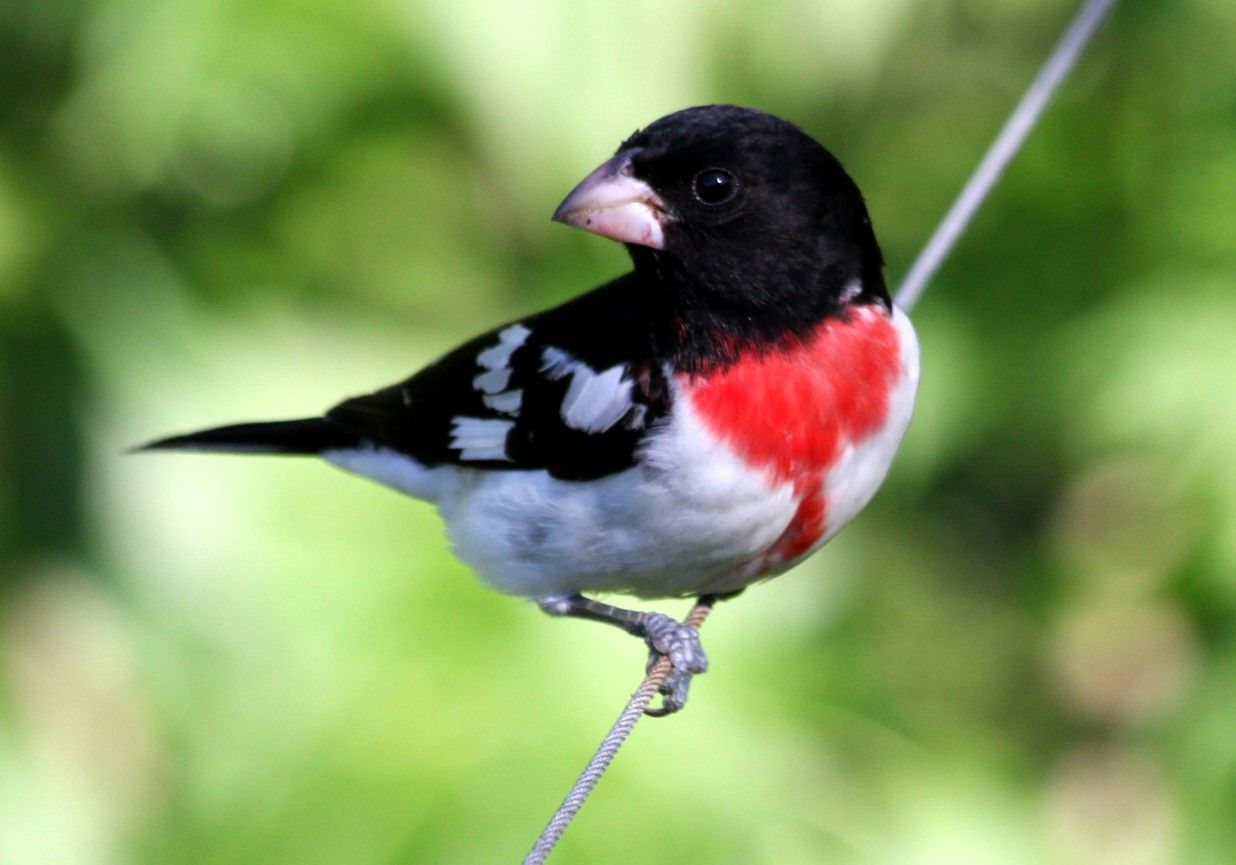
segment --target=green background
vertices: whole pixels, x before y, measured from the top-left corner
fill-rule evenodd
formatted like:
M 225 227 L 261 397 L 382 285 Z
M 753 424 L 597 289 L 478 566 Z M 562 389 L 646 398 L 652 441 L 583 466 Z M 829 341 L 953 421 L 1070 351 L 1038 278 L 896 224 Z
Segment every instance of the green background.
M 970 0 L 667 2 L 288 0 L 0 0 L 0 863 L 216 865 L 517 862 L 642 673 L 642 647 L 614 630 L 545 618 L 530 604 L 484 590 L 450 554 L 433 509 L 311 461 L 120 454 L 142 439 L 219 422 L 313 414 L 344 396 L 398 379 L 472 333 L 572 296 L 626 268 L 622 248 L 547 220 L 564 193 L 635 128 L 679 107 L 717 100 L 754 105 L 795 120 L 838 154 L 865 191 L 896 282 L 958 189 L 1074 10 L 1073 2 Z M 918 413 L 890 479 L 867 513 L 808 564 L 717 609 L 703 633 L 713 664 L 683 715 L 642 725 L 554 857 L 556 862 L 1229 865 L 1236 857 L 1236 17 L 1231 0 L 1126 0 L 914 315 L 925 354 Z

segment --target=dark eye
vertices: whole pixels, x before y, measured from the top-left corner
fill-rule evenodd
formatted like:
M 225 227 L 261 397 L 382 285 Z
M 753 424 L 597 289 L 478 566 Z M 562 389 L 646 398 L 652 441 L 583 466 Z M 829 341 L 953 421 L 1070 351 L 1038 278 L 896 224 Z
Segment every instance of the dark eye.
M 692 192 L 702 204 L 714 206 L 726 203 L 734 198 L 738 190 L 738 182 L 734 175 L 722 169 L 707 169 L 696 175 L 692 182 Z

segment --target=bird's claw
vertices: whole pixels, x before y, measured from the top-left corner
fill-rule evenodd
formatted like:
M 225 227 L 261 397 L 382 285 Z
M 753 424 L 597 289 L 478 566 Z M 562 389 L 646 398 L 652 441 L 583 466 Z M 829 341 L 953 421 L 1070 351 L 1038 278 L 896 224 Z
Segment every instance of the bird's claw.
M 700 642 L 698 631 L 693 627 L 677 621 L 666 615 L 658 613 L 649 613 L 644 623 L 645 638 L 651 650 L 648 666 L 649 671 L 663 657 L 667 657 L 671 665 L 670 671 L 659 690 L 664 699 L 660 708 L 644 710 L 647 715 L 662 716 L 677 712 L 685 705 L 692 677 L 707 670 L 708 662 Z

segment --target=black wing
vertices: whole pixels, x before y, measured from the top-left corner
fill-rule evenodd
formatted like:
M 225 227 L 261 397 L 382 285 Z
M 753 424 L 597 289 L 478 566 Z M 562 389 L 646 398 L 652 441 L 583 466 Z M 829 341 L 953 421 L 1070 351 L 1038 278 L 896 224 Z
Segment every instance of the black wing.
M 497 470 L 545 469 L 556 478 L 576 480 L 592 479 L 626 469 L 635 463 L 640 442 L 651 426 L 668 411 L 670 394 L 656 350 L 657 305 L 629 275 L 555 309 L 498 328 L 464 344 L 404 382 L 341 403 L 326 414 L 330 420 L 372 442 L 409 455 L 428 465 L 453 464 Z

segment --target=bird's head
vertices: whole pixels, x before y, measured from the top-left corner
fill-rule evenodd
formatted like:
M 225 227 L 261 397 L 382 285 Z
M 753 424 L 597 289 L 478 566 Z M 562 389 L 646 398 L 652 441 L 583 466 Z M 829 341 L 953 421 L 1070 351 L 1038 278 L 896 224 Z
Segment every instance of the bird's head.
M 627 244 L 638 270 L 653 274 L 723 315 L 726 309 L 746 318 L 764 312 L 813 319 L 849 301 L 889 301 L 882 274 L 882 259 L 861 194 L 836 158 L 793 124 L 763 112 L 734 106 L 712 105 L 683 110 L 657 120 L 622 143 L 616 154 L 586 177 L 560 205 L 553 219 Z

